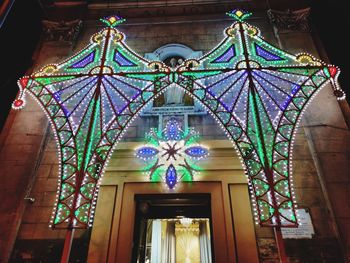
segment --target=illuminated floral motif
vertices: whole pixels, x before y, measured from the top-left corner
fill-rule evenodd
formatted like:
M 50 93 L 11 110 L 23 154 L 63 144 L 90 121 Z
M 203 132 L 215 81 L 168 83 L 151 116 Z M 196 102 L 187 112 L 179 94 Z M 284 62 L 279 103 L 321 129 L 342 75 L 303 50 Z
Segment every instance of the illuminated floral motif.
M 100 20 L 108 26 L 110 27 L 114 27 L 119 24 L 123 23 L 126 20 L 120 17 L 115 15 L 111 15 L 101 19 Z
M 336 82 L 340 72 L 337 67 L 325 63 L 308 54 L 290 54 L 270 44 L 261 37 L 259 29 L 245 22 L 250 13 L 236 9 L 228 14 L 236 21 L 224 31 L 226 36 L 219 45 L 198 60 L 192 59 L 186 60 L 176 68 L 170 68 L 160 61 L 147 61 L 129 48 L 124 42 L 125 36 L 114 27 L 124 20 L 117 16 L 110 16 L 103 19 L 107 26 L 92 36 L 88 45 L 78 53 L 58 64 L 51 64 L 32 74 L 21 78 L 18 82 L 20 91 L 12 106 L 16 110 L 24 107 L 26 94 L 32 95 L 39 103 L 48 116 L 59 148 L 60 170 L 56 202 L 51 224 L 57 228 L 84 228 L 91 226 L 100 182 L 114 147 L 121 139 L 126 129 L 144 107 L 168 88 L 176 88 L 184 90 L 196 100 L 202 103 L 207 110 L 217 121 L 234 144 L 240 157 L 248 179 L 256 222 L 263 226 L 273 226 L 294 227 L 298 225 L 296 214 L 296 202 L 293 195 L 292 158 L 293 141 L 298 124 L 307 105 L 326 83 L 333 87 L 334 95 L 339 99 L 344 99 L 345 95 Z M 179 178 L 179 168 L 175 166 L 168 169 L 169 178 Z
M 235 9 L 227 13 L 226 14 L 234 19 L 238 21 L 242 21 L 252 15 L 252 13 L 238 9 Z
M 182 131 L 176 120 L 169 120 L 167 123 L 165 128 L 162 132 L 158 132 L 153 128 L 146 136 L 148 142 L 146 145 L 141 147 L 136 150 L 136 156 L 147 163 L 145 170 L 149 176 L 151 181 L 158 181 L 161 179 L 166 182 L 169 189 L 173 189 L 180 180 L 187 181 L 193 181 L 193 175 L 201 169 L 194 163 L 197 161 L 207 156 L 208 154 L 208 149 L 202 146 L 197 144 L 198 135 L 199 134 L 192 129 L 188 129 L 187 131 Z

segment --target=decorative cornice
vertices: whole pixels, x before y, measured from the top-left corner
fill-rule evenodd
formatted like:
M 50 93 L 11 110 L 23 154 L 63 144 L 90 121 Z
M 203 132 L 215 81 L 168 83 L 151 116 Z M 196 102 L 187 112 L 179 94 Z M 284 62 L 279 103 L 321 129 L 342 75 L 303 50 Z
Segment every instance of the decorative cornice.
M 78 20 L 66 21 L 54 21 L 44 20 L 42 21 L 44 36 L 45 36 L 45 40 L 50 41 L 62 41 L 73 42 L 77 37 L 82 27 L 82 20 Z
M 278 29 L 282 30 L 303 31 L 307 32 L 310 31 L 309 23 L 308 22 L 308 18 L 310 13 L 310 9 L 308 6 L 308 8 L 297 10 L 292 11 L 290 10 L 282 11 L 269 9 L 267 12 L 269 18 L 271 23 L 275 25 Z

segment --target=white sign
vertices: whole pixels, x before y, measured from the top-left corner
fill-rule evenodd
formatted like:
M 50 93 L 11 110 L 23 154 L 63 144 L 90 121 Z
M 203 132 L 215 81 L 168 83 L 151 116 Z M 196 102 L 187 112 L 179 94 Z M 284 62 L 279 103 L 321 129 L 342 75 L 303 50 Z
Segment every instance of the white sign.
M 309 212 L 304 209 L 297 209 L 299 226 L 296 228 L 281 228 L 282 237 L 285 239 L 311 239 L 315 233 Z

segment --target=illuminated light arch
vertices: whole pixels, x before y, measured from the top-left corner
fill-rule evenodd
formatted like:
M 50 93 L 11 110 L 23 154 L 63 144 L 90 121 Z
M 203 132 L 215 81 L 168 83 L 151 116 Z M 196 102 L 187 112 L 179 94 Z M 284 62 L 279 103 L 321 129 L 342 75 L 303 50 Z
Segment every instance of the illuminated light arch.
M 297 226 L 297 221 L 291 175 L 291 157 L 294 135 L 301 115 L 310 99 L 316 94 L 325 83 L 331 82 L 336 96 L 343 98 L 344 94 L 336 83 L 339 72 L 338 68 L 324 63 L 307 54 L 291 55 L 269 44 L 261 38 L 259 30 L 243 21 L 251 13 L 235 10 L 228 14 L 237 21 L 225 30 L 226 37 L 218 46 L 198 60 L 188 60 L 174 70 L 157 61 L 147 61 L 130 49 L 123 41 L 124 35 L 113 27 L 124 20 L 116 16 L 111 16 L 101 20 L 109 26 L 93 35 L 88 46 L 80 52 L 59 64 L 49 65 L 29 76 L 19 79 L 20 94 L 13 104 L 13 108 L 20 109 L 25 105 L 25 92 L 31 94 L 40 104 L 48 116 L 54 131 L 59 150 L 60 172 L 56 203 L 51 223 L 54 228 L 83 228 L 91 226 L 100 182 L 104 170 L 114 148 L 132 121 L 147 104 L 170 87 L 174 86 L 183 89 L 197 100 L 201 102 L 214 117 L 234 144 L 247 175 L 256 218 L 262 226 Z

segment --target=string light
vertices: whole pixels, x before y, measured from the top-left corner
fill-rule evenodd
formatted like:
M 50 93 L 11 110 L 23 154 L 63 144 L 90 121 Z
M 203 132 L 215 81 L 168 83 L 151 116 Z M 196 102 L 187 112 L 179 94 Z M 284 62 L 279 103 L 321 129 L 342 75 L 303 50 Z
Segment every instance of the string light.
M 306 53 L 292 55 L 275 47 L 264 40 L 259 29 L 245 22 L 251 13 L 236 9 L 227 14 L 236 21 L 224 31 L 225 38 L 209 53 L 198 59 L 186 60 L 174 70 L 159 61 L 149 62 L 131 50 L 124 42 L 125 36 L 114 27 L 125 20 L 117 16 L 108 16 L 101 20 L 108 26 L 92 36 L 88 46 L 59 64 L 50 64 L 29 76 L 25 76 L 18 81 L 20 91 L 12 106 L 16 110 L 24 107 L 26 93 L 30 94 L 40 105 L 50 120 L 57 144 L 60 162 L 58 186 L 55 206 L 50 224 L 54 227 L 87 227 L 92 225 L 98 191 L 105 168 L 115 147 L 129 126 L 143 108 L 170 87 L 182 89 L 207 109 L 234 145 L 248 180 L 255 219 L 263 226 L 297 226 L 296 205 L 292 181 L 292 153 L 296 128 L 305 109 L 322 87 L 330 83 L 338 100 L 346 97 L 337 82 L 340 71 L 337 67 L 325 63 Z M 166 132 L 160 131 L 154 135 L 158 143 L 135 153 L 138 157 L 156 164 L 161 152 L 160 145 L 167 149 L 181 146 L 181 154 L 186 157 L 182 166 L 176 163 L 161 166 L 153 171 L 151 180 L 161 178 L 174 189 L 184 173 L 190 180 L 197 169 L 193 162 L 199 160 L 208 154 L 208 149 L 196 145 L 190 146 L 183 137 L 184 132 L 196 138 L 192 131 L 181 131 L 177 123 L 172 123 Z
M 178 122 L 174 119 L 170 119 L 167 123 L 163 131 L 159 132 L 155 129 L 146 134 L 147 144 L 135 150 L 137 157 L 146 163 L 144 170 L 151 181 L 164 181 L 169 189 L 174 189 L 178 181 L 192 181 L 195 173 L 201 169 L 196 164 L 196 162 L 209 155 L 208 149 L 202 146 L 197 143 L 199 135 L 194 129 L 190 129 L 182 130 Z

